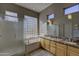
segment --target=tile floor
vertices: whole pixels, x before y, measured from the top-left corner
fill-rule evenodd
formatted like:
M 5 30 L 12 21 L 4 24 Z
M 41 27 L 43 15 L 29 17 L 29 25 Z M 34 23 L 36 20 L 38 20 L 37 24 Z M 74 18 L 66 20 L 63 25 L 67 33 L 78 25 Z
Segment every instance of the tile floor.
M 52 56 L 54 55 L 49 52 L 43 49 L 39 49 L 35 51 L 30 54 L 30 56 Z

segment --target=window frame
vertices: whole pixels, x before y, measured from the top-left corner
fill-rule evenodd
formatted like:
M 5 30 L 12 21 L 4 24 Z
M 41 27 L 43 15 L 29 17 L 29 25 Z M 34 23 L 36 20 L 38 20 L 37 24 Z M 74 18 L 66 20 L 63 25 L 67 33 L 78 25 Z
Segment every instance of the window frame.
M 24 31 L 25 29 L 28 29 L 25 31 L 26 32 L 24 35 L 28 35 L 28 34 L 26 34 L 26 33 L 29 33 L 32 36 L 32 35 L 38 35 L 38 27 L 37 26 L 38 26 L 38 18 L 35 17 L 32 17 L 32 16 L 27 16 L 27 15 L 24 15 L 24 20 L 27 20 L 25 23 L 27 22 L 27 25 L 26 26 L 28 27 L 26 28 L 24 24 Z M 27 17 L 31 17 L 31 18 L 37 18 L 32 20 L 34 20 L 34 23 L 32 23 L 32 21 L 29 20 L 28 22 Z M 31 23 L 31 25 L 33 24 L 33 25 L 35 25 L 36 29 L 35 29 L 36 31 L 34 31 L 34 28 L 32 28 L 31 30 L 29 30 L 31 28 L 29 27 Z M 37 20 L 35 21 L 35 20 Z M 27 16 L 27 17 L 26 16 Z M 30 18 L 29 18 L 30 19 Z
M 64 15 L 69 15 L 69 14 L 65 14 L 65 9 L 78 5 L 79 5 L 79 3 L 75 3 L 75 4 L 69 6 L 65 8 L 63 8 L 64 12 Z M 76 12 L 72 13 L 69 13 L 71 14 L 78 13 Z
M 47 15 L 47 20 L 50 20 L 55 19 L 55 14 L 54 13 Z M 54 16 L 54 18 L 49 19 L 49 15 L 50 16 L 53 14 Z
M 4 19 L 6 19 L 5 16 L 16 18 L 18 19 L 15 21 L 9 21 L 12 22 L 19 22 L 18 13 L 17 14 L 16 12 L 17 16 L 8 15 L 6 14 L 7 10 L 5 12 Z M 16 13 L 12 11 L 11 11 L 9 12 Z M 7 19 L 6 21 L 8 21 Z

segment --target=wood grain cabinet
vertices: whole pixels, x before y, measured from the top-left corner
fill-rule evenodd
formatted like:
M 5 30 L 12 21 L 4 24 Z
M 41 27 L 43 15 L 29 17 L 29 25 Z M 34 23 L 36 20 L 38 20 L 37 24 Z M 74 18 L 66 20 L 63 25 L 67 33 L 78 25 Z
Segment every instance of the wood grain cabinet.
M 67 55 L 70 56 L 79 56 L 79 48 L 68 46 L 68 48 Z
M 52 41 L 50 41 L 50 52 L 55 55 L 56 51 L 56 42 Z
M 39 40 L 41 41 L 41 47 L 49 51 L 50 50 L 49 47 L 50 49 L 49 43 L 50 45 L 50 40 L 44 39 Z
M 66 56 L 66 52 L 67 50 L 66 45 L 60 43 L 56 43 L 56 55 L 59 56 Z
M 41 39 L 41 47 L 52 53 L 53 55 L 60 56 L 79 56 L 79 48 L 78 47 L 70 46 L 70 45 L 59 42 L 47 39 Z
M 50 49 L 49 50 L 50 46 L 49 43 L 50 45 L 50 40 L 45 39 L 44 41 L 45 43 L 45 49 L 49 51 Z
M 45 46 L 44 39 L 40 39 L 42 49 L 43 48 L 45 48 Z

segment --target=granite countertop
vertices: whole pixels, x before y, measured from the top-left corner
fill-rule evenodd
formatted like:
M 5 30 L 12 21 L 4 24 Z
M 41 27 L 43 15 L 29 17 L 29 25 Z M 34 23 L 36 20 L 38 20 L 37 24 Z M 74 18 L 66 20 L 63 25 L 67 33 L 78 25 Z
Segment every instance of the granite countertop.
M 62 43 L 63 44 L 68 45 L 79 48 L 79 45 L 77 43 L 65 41 L 64 40 L 60 38 L 55 38 L 54 36 L 54 38 L 49 36 L 49 37 L 44 36 L 40 36 L 40 38 L 42 38 L 52 40 L 56 42 Z

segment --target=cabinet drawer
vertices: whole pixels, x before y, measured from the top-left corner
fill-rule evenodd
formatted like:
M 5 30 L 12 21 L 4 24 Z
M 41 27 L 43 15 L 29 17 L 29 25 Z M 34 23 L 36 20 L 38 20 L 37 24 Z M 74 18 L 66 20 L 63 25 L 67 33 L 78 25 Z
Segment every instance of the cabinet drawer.
M 55 44 L 59 47 L 66 47 L 66 45 L 59 43 L 57 43 Z
M 57 42 L 51 41 L 50 44 L 50 46 L 55 46 L 53 47 L 57 46 L 54 44 Z

